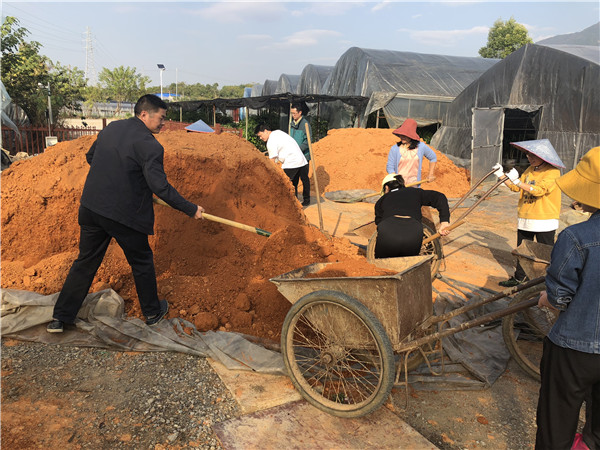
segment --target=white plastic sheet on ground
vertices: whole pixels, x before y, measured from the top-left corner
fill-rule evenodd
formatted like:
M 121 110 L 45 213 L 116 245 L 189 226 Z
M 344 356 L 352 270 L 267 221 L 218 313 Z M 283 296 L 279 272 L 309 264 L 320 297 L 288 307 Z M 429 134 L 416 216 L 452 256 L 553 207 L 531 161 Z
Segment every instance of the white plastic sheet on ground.
M 110 289 L 88 294 L 78 314 L 74 327 L 66 329 L 64 333 L 47 333 L 46 326 L 52 319 L 53 308 L 59 294 L 43 295 L 32 292 L 19 290 L 0 289 L 0 326 L 3 337 L 11 337 L 15 339 L 52 344 L 97 347 L 125 351 L 172 351 L 213 358 L 232 370 L 249 370 L 262 373 L 279 374 L 287 374 L 281 354 L 250 341 L 240 334 L 225 332 L 198 332 L 192 324 L 180 318 L 164 320 L 154 327 L 148 327 L 142 320 L 135 318 L 127 318 L 124 313 L 124 301 L 116 292 Z

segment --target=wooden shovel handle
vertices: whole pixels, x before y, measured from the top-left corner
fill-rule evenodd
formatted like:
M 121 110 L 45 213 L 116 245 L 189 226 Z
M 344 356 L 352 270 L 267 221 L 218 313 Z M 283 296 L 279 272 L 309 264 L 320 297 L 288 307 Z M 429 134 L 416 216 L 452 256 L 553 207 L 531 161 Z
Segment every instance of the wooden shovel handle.
M 426 244 L 440 237 L 442 235 L 438 232 L 423 240 L 422 245 Z M 452 230 L 465 223 L 464 219 L 456 222 L 448 226 L 447 230 Z
M 220 223 L 241 229 L 247 231 L 255 233 L 262 236 L 268 237 L 272 234 L 265 230 L 247 225 L 227 219 L 216 216 L 203 212 L 202 217 L 208 220 Z M 153 197 L 153 202 L 161 205 L 170 207 L 167 203 L 157 197 Z

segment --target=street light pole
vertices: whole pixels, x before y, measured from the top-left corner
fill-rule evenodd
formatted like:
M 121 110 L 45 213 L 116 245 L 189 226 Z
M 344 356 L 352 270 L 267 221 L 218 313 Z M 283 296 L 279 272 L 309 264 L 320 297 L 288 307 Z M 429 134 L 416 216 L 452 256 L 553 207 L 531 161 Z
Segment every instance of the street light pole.
M 165 69 L 165 66 L 162 64 L 157 64 L 158 69 L 159 67 L 160 79 L 160 88 L 161 100 L 163 100 L 163 73 Z
M 51 126 L 53 123 L 52 119 L 52 115 L 51 94 L 50 83 L 48 80 L 47 86 L 45 86 L 41 83 L 38 83 L 38 87 L 42 88 L 46 87 L 47 90 L 48 108 L 48 117 L 49 137 L 52 133 L 51 130 Z

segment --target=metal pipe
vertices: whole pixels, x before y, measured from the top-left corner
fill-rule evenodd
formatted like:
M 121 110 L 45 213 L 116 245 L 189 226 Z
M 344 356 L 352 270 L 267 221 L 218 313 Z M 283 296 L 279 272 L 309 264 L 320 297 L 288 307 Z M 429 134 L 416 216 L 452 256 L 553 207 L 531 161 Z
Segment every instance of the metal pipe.
M 545 282 L 545 277 L 542 276 L 521 284 L 512 288 L 507 289 L 493 296 L 474 302 L 468 304 L 462 307 L 438 316 L 431 316 L 415 328 L 424 330 L 430 327 L 431 325 L 449 320 L 449 319 L 477 308 L 481 306 L 492 302 L 511 295 L 542 283 Z

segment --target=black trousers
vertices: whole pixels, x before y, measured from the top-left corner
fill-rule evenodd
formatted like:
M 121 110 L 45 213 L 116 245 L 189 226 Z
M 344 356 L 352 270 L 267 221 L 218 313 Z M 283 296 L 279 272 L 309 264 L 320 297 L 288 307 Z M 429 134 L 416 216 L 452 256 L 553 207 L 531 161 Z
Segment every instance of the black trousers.
M 142 312 L 146 317 L 160 313 L 160 308 L 158 298 L 153 253 L 149 245 L 147 235 L 117 222 L 97 214 L 80 205 L 78 220 L 80 227 L 79 255 L 72 265 L 54 308 L 53 317 L 66 323 L 73 323 L 89 290 L 97 271 L 101 264 L 111 239 L 114 238 L 122 249 L 128 262 L 131 267 Z
M 517 232 L 517 246 L 521 244 L 523 240 L 536 241 L 543 244 L 554 245 L 554 241 L 556 230 L 545 232 L 536 232 L 526 231 L 518 229 Z M 517 261 L 516 269 L 514 275 L 515 279 L 521 280 L 525 278 L 526 276 L 525 272 L 519 262 Z
M 592 354 L 561 347 L 553 343 L 546 337 L 544 341 L 543 356 L 540 364 L 541 374 L 541 382 L 539 399 L 537 409 L 537 431 L 535 448 L 539 450 L 570 449 L 574 439 L 578 423 L 580 409 L 584 399 L 586 403 L 586 423 L 583 433 L 584 441 L 590 449 L 600 450 L 600 354 Z
M 295 187 L 295 194 L 297 195 L 298 178 L 302 182 L 303 190 L 303 202 L 310 201 L 310 186 L 309 167 L 310 163 L 300 168 L 300 171 L 297 173 L 295 182 L 293 182 Z
M 308 172 L 309 164 L 297 168 L 283 169 L 286 174 L 292 182 L 295 192 L 296 196 L 297 194 L 299 181 L 305 172 L 307 179 L 308 177 Z M 303 193 L 304 199 L 310 199 L 310 180 L 306 184 L 303 177 Z
M 423 237 L 423 224 L 414 218 L 402 218 L 391 216 L 380 222 L 377 227 L 377 236 L 375 248 L 375 258 L 382 258 L 408 256 L 415 256 L 419 254 L 421 248 Z

